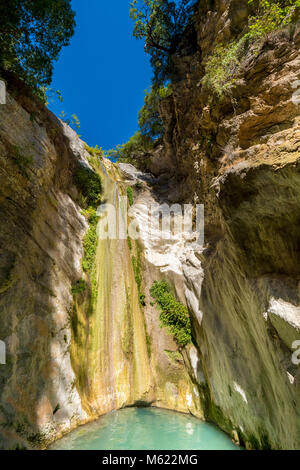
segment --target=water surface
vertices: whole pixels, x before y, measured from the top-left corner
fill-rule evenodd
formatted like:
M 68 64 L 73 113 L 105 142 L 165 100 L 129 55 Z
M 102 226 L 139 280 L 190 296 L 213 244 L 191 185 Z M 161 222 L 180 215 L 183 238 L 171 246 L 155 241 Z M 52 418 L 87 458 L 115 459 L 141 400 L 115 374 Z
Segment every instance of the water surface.
M 129 408 L 105 415 L 95 422 L 83 426 L 72 432 L 50 447 L 55 450 L 237 450 L 240 448 L 233 444 L 229 437 L 213 425 L 201 421 L 191 416 L 169 411 L 152 408 Z

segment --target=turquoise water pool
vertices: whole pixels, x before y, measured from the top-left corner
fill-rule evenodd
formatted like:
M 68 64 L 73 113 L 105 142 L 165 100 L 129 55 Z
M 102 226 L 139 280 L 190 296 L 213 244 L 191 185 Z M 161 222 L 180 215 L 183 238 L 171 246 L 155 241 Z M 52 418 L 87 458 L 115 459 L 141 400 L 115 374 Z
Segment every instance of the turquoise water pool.
M 227 435 L 214 426 L 187 415 L 169 411 L 152 408 L 129 408 L 105 415 L 95 422 L 82 426 L 55 443 L 50 449 L 57 450 L 239 450 L 239 447 L 235 446 Z

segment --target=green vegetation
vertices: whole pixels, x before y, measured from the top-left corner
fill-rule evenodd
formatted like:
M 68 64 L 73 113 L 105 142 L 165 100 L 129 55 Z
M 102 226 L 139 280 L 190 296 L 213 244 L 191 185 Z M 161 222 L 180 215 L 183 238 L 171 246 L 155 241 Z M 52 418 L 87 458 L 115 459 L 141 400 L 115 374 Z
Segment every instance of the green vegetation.
M 132 251 L 132 243 L 130 238 L 128 235 L 127 239 L 128 243 L 128 248 L 129 246 L 130 251 Z
M 115 148 L 108 151 L 107 153 L 109 158 L 120 161 L 134 163 L 140 160 L 141 156 L 153 149 L 153 140 L 149 136 L 145 136 L 138 130 L 129 140 L 126 144 L 119 145 Z
M 150 336 L 147 331 L 146 324 L 145 322 L 145 330 L 146 338 L 146 342 L 148 357 L 151 358 L 151 349 L 152 341 Z
M 133 35 L 138 39 L 144 40 L 146 52 L 150 55 L 150 59 L 154 74 L 153 83 L 156 85 L 163 85 L 170 77 L 172 69 L 172 62 L 171 58 L 178 50 L 185 30 L 191 19 L 195 6 L 199 2 L 194 0 L 180 0 L 177 4 L 173 1 L 165 0 L 133 0 L 131 4 L 130 16 L 134 23 L 134 28 Z
M 99 169 L 99 163 L 104 156 L 104 152 L 101 147 L 100 149 L 98 146 L 98 145 L 94 147 L 91 147 L 85 144 L 85 150 L 89 153 L 88 160 L 93 169 L 96 171 Z
M 85 200 L 87 205 L 93 207 L 97 207 L 101 201 L 102 184 L 100 176 L 96 172 L 92 170 L 88 167 L 83 164 L 77 166 L 74 172 L 74 180 L 77 187 Z
M 249 25 L 248 32 L 239 39 L 228 44 L 219 44 L 215 47 L 214 51 L 207 61 L 206 66 L 206 73 L 203 79 L 203 84 L 218 96 L 222 97 L 226 91 L 234 86 L 242 58 L 244 57 L 250 46 L 256 42 L 263 40 L 271 33 L 285 26 L 293 21 L 294 15 L 296 8 L 300 7 L 300 0 L 275 1 L 259 0 L 258 7 L 254 6 L 254 0 L 249 0 L 249 7 L 253 9 L 253 14 L 249 18 Z
M 185 30 L 192 16 L 196 2 L 195 0 L 181 0 L 176 6 L 175 2 L 167 0 L 132 0 L 130 12 L 130 16 L 134 22 L 134 38 L 145 40 L 145 49 L 150 55 L 154 74 L 152 87 L 146 92 L 144 105 L 139 113 L 139 124 L 140 130 L 126 143 L 108 151 L 108 156 L 113 159 L 138 165 L 147 154 L 152 151 L 157 140 L 164 135 L 164 126 L 160 114 L 160 102 L 172 94 L 172 89 L 169 83 L 172 67 L 172 55 L 177 52 Z
M 256 39 L 265 36 L 274 31 L 292 22 L 295 10 L 300 7 L 300 0 L 290 0 L 282 1 L 278 0 L 272 1 L 264 0 L 260 0 L 254 15 L 249 17 L 249 31 L 246 36 L 248 38 L 252 38 Z M 249 6 L 254 5 L 254 0 L 249 0 Z
M 33 164 L 33 157 L 31 156 L 25 155 L 21 148 L 17 146 L 12 146 L 11 149 L 12 157 L 19 169 L 24 175 L 28 176 L 26 170 L 30 168 Z
M 166 87 L 162 86 L 151 87 L 150 91 L 146 92 L 145 99 L 145 103 L 139 113 L 139 124 L 140 130 L 135 133 L 133 137 L 125 144 L 117 146 L 115 149 L 108 151 L 108 156 L 113 159 L 125 162 L 138 163 L 144 155 L 150 152 L 154 147 L 155 141 L 163 136 L 164 130 L 163 122 L 161 118 L 159 109 L 161 101 L 172 95 L 172 90 L 171 85 L 167 85 Z
M 122 329 L 122 348 L 125 354 L 128 356 L 132 357 L 133 351 L 133 346 L 134 342 L 133 333 L 134 328 L 133 325 L 133 321 L 131 303 L 131 298 L 126 288 L 126 302 L 124 314 L 124 325 Z
M 137 249 L 137 257 L 133 256 L 132 257 L 132 261 L 135 278 L 137 284 L 138 290 L 139 302 L 142 307 L 146 305 L 145 300 L 145 296 L 141 289 L 142 283 L 141 267 L 140 252 L 138 248 Z
M 87 218 L 89 225 L 88 230 L 83 240 L 84 256 L 82 262 L 82 267 L 84 271 L 88 273 L 91 281 L 92 293 L 92 301 L 94 297 L 96 285 L 96 273 L 95 260 L 98 240 L 97 231 L 98 219 L 97 212 L 97 208 L 101 201 L 102 186 L 101 179 L 98 173 L 94 171 L 81 163 L 74 171 L 74 178 L 76 185 L 82 196 L 82 200 L 81 202 L 85 208 L 83 215 Z M 76 284 L 72 286 L 72 291 L 73 295 L 80 294 L 86 289 L 86 284 L 84 280 L 80 280 Z
M 172 94 L 172 90 L 171 85 L 166 85 L 168 86 L 151 87 L 150 91 L 146 93 L 144 106 L 142 108 L 139 113 L 139 126 L 141 130 L 141 134 L 144 136 L 148 136 L 152 139 L 161 137 L 163 135 L 164 129 L 162 120 L 160 116 L 159 107 L 160 103 L 162 99 L 166 98 Z
M 192 342 L 191 323 L 189 313 L 187 307 L 177 301 L 172 293 L 171 288 L 167 282 L 163 280 L 162 282 L 155 281 L 150 290 L 151 295 L 155 300 L 161 311 L 160 319 L 162 328 L 166 326 L 178 344 L 183 347 Z
M 65 111 L 61 111 L 60 115 L 59 116 L 60 119 L 67 124 L 76 131 L 78 131 L 79 130 L 81 125 L 79 119 L 76 114 L 72 114 L 71 118 L 68 118 L 67 113 L 66 115 Z
M 97 230 L 98 221 L 99 217 L 97 215 L 96 210 L 90 207 L 85 213 L 89 223 L 89 228 L 83 240 L 84 256 L 82 262 L 82 267 L 84 271 L 88 273 L 91 281 L 92 303 L 95 297 L 96 285 L 96 268 L 95 261 L 98 241 Z M 78 281 L 81 283 L 77 287 L 77 293 L 81 293 L 85 285 L 84 281 Z
M 129 205 L 132 206 L 134 201 L 133 198 L 133 191 L 132 187 L 129 186 L 127 189 L 127 194 Z
M 73 295 L 79 295 L 85 291 L 86 289 L 86 282 L 82 279 L 72 285 L 72 290 L 71 290 Z
M 235 79 L 234 77 L 238 68 L 240 56 L 242 53 L 243 46 L 245 42 L 241 40 L 237 42 L 233 42 L 225 46 L 220 44 L 216 46 L 213 53 L 209 58 L 206 64 L 206 73 L 203 80 L 203 84 L 217 95 L 221 97 L 227 89 L 233 86 Z
M 181 363 L 182 363 L 183 359 L 183 358 L 180 352 L 178 351 L 174 351 L 167 350 L 163 351 L 165 352 L 170 361 L 171 362 L 176 364 Z
M 39 86 L 50 84 L 53 70 L 53 61 L 57 60 L 63 46 L 67 46 L 74 32 L 75 22 L 70 0 L 5 0 L 0 3 L 0 67 L 14 73 L 24 80 L 37 91 Z
M 89 228 L 84 238 L 83 242 L 84 252 L 84 256 L 82 264 L 84 271 L 85 271 L 91 274 L 93 269 L 96 251 L 97 243 L 97 231 L 98 217 L 95 209 L 90 208 L 87 212 L 87 216 L 89 224 Z

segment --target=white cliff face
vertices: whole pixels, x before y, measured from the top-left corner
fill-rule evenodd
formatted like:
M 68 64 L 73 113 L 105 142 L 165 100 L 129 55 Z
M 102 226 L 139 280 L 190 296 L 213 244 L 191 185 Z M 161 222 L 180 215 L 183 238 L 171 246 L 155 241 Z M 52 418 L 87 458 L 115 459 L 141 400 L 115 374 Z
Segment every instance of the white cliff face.
M 278 300 L 271 296 L 268 309 L 266 313 L 267 316 L 279 335 L 282 340 L 289 349 L 292 350 L 294 342 L 300 340 L 300 305 L 295 305 L 280 298 Z
M 286 322 L 292 327 L 296 330 L 300 331 L 300 306 L 296 306 L 290 303 L 280 299 L 271 298 L 268 310 L 268 313 L 271 314 L 276 315 L 282 319 Z
M 141 241 L 144 247 L 144 253 L 148 262 L 158 268 L 161 273 L 173 273 L 179 276 L 184 280 L 185 286 L 185 293 L 189 308 L 195 311 L 196 316 L 201 323 L 202 313 L 199 309 L 198 300 L 200 296 L 203 273 L 200 261 L 198 257 L 203 250 L 203 246 L 199 245 L 197 241 L 199 234 L 195 231 L 185 231 L 183 216 L 184 212 L 182 207 L 177 205 L 166 205 L 162 200 L 158 201 L 149 187 L 144 185 L 143 190 L 139 196 L 135 199 L 134 204 L 130 209 L 129 214 L 134 221 L 134 225 L 131 231 L 129 227 L 129 234 L 136 235 Z M 135 169 L 134 165 L 126 164 L 119 164 L 121 171 L 127 180 L 126 182 L 133 185 L 138 182 L 153 181 L 154 179 L 150 174 L 146 175 Z M 163 223 L 159 223 L 159 211 L 163 217 L 169 215 L 171 210 L 171 223 L 164 226 Z

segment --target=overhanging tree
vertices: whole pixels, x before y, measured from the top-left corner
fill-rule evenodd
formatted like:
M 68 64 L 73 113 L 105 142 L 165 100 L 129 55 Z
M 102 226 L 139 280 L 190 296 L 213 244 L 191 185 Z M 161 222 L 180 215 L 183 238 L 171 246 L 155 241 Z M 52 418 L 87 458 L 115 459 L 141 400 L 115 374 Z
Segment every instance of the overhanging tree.
M 182 0 L 176 3 L 168 0 L 133 0 L 131 4 L 130 15 L 135 24 L 133 34 L 137 39 L 141 39 L 145 41 L 145 51 L 151 55 L 151 62 L 154 72 L 154 83 L 161 85 L 169 78 L 171 65 L 170 60 L 171 56 L 177 52 L 185 29 L 189 21 L 194 10 L 195 4 L 199 2 L 195 0 Z
M 75 15 L 71 7 L 71 0 L 2 0 L 0 4 L 0 67 L 15 73 L 33 87 L 50 84 L 53 70 L 53 61 L 57 60 L 62 47 L 67 46 L 74 32 L 75 22 Z

